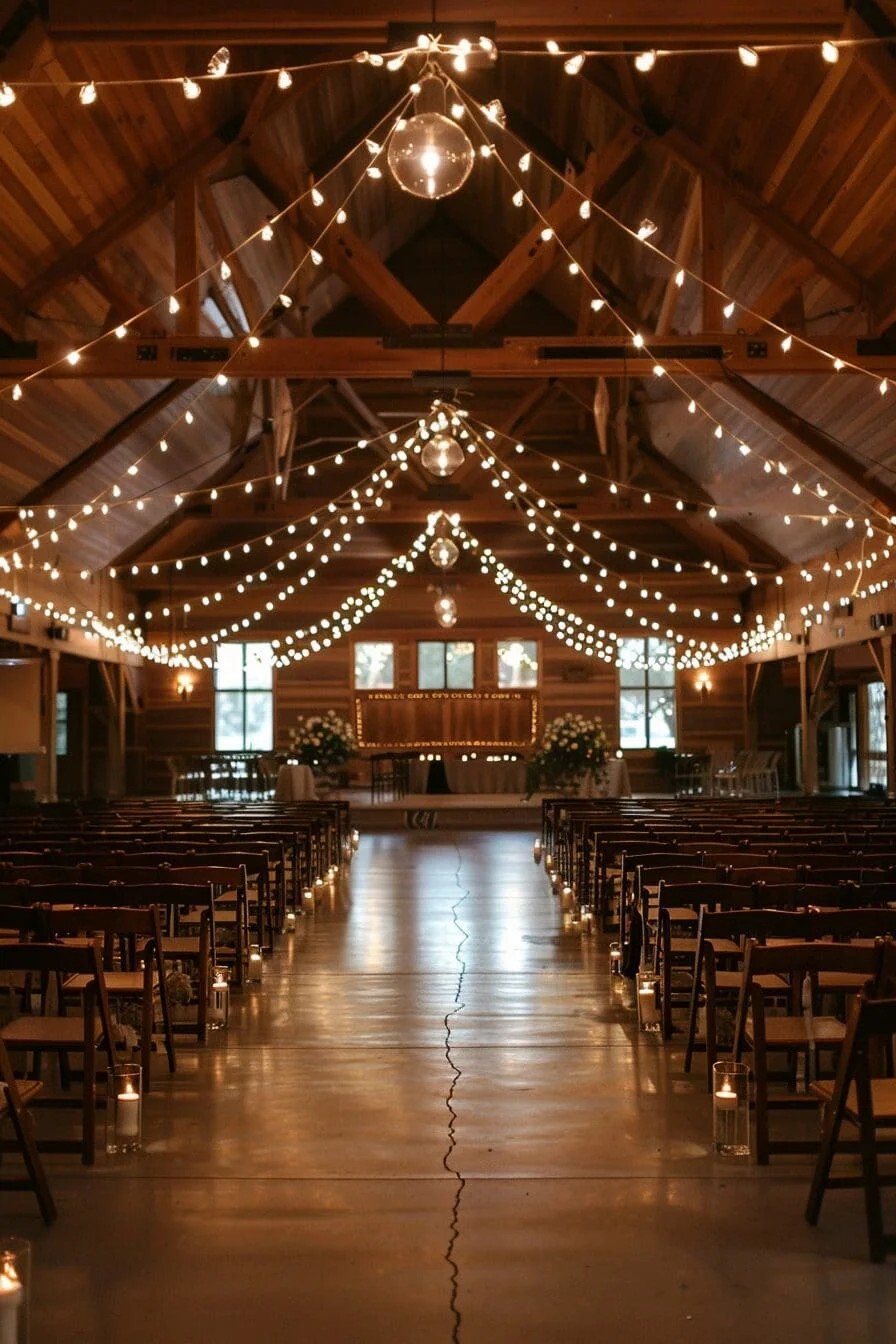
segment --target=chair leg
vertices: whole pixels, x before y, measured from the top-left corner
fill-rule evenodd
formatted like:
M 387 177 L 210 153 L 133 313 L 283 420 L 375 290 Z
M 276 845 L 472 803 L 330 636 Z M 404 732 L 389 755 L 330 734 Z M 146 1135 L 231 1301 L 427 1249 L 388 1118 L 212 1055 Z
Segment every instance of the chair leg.
M 823 1127 L 821 1141 L 805 1210 L 805 1218 L 812 1225 L 817 1225 L 825 1192 L 828 1182 L 842 1121 L 843 1106 L 835 1107 L 832 1103 L 825 1106 Z
M 49 1225 L 57 1218 L 57 1211 L 38 1151 L 33 1119 L 26 1109 L 12 1100 L 11 1096 L 7 1094 L 10 1116 L 31 1186 L 34 1190 L 44 1222 Z
M 886 1240 L 884 1235 L 871 1086 L 866 1060 L 860 1060 L 855 1075 L 866 1216 L 870 1258 L 872 1262 L 879 1263 L 886 1259 Z

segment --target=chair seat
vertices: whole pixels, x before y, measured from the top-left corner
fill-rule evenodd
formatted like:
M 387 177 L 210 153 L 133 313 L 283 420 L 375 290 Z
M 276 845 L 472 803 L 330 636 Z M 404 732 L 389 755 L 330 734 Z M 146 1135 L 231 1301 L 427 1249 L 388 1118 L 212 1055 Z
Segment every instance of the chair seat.
M 108 995 L 119 995 L 126 994 L 138 996 L 142 996 L 144 985 L 144 975 L 142 971 L 105 971 L 105 978 Z M 73 976 L 66 980 L 64 990 L 74 992 L 83 992 L 88 982 L 86 976 Z M 158 987 L 158 974 L 153 972 L 153 985 Z
M 817 979 L 818 987 L 820 991 L 835 992 L 859 992 L 867 982 L 868 977 L 857 973 L 839 972 L 819 972 Z
M 693 957 L 696 953 L 698 944 L 696 938 L 686 937 L 673 937 L 669 939 L 668 948 L 670 955 L 677 956 L 682 956 L 687 955 Z
M 42 1081 L 35 1080 L 17 1079 L 17 1088 L 21 1104 L 26 1105 L 38 1095 L 43 1089 Z M 0 1088 L 0 1116 L 6 1115 L 9 1109 L 5 1089 Z
M 63 1017 L 43 1016 L 16 1018 L 2 1028 L 2 1036 L 8 1046 L 14 1049 L 84 1049 L 84 1021 L 80 1016 Z M 98 1043 L 102 1038 L 102 1030 L 97 1030 L 95 1039 Z
M 875 1123 L 896 1126 L 896 1079 L 871 1079 L 872 1106 Z M 835 1080 L 821 1080 L 810 1085 L 809 1091 L 827 1104 L 832 1101 L 835 1087 Z M 846 1112 L 850 1119 L 858 1124 L 858 1105 L 855 1084 L 851 1084 L 847 1093 Z
M 765 1016 L 765 1029 L 767 1045 L 769 1050 L 790 1048 L 797 1049 L 806 1048 L 813 1044 L 840 1045 L 845 1036 L 845 1024 L 834 1017 L 814 1016 L 810 1018 L 802 1016 Z M 748 1037 L 752 1040 L 752 1022 L 748 1017 L 747 1028 Z
M 194 937 L 180 936 L 162 937 L 162 949 L 164 954 L 195 955 L 200 954 L 200 940 Z
M 735 991 L 739 991 L 743 978 L 741 970 L 717 970 L 715 976 L 716 988 Z M 773 974 L 754 976 L 754 982 L 764 991 L 772 993 L 779 993 L 787 990 L 787 982 L 783 977 Z

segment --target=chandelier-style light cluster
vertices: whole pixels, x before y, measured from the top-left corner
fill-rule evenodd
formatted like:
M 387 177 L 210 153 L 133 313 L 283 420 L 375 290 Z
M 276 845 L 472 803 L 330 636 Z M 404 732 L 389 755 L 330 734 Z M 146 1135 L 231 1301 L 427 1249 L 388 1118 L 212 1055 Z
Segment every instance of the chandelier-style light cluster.
M 398 185 L 408 193 L 429 200 L 436 200 L 456 192 L 464 185 L 472 169 L 475 159 L 474 149 L 464 129 L 446 114 L 446 86 L 443 78 L 432 71 L 411 88 L 416 91 L 415 113 L 411 118 L 399 120 L 389 139 L 387 162 Z

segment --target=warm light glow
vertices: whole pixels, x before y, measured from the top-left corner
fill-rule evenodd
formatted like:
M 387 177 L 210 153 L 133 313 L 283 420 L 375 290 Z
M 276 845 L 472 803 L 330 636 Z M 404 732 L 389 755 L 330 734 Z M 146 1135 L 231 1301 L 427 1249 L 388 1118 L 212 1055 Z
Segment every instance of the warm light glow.
M 759 56 L 755 49 L 746 45 L 740 45 L 738 48 L 738 55 L 742 64 L 746 67 L 751 68 L 755 68 L 759 63 Z
M 637 55 L 634 61 L 635 67 L 639 72 L 646 73 L 653 69 L 656 62 L 656 52 L 653 50 L 648 50 Z

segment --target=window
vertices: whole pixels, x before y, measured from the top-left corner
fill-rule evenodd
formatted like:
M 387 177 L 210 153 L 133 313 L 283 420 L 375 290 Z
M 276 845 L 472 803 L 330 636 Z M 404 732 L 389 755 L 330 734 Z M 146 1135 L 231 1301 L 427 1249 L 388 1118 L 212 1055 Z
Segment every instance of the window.
M 539 670 L 538 661 L 538 646 L 535 640 L 499 640 L 497 646 L 497 683 L 500 688 L 521 688 L 537 686 Z
M 418 688 L 422 690 L 457 690 L 474 688 L 474 643 L 465 641 L 420 641 L 418 645 Z
M 266 643 L 223 644 L 218 647 L 215 671 L 215 750 L 271 750 L 273 743 L 273 673 L 271 645 Z
M 56 757 L 62 757 L 68 755 L 68 720 L 69 696 L 67 692 L 57 692 L 56 697 Z
M 675 707 L 675 646 L 669 641 L 651 638 L 636 638 L 619 640 L 620 730 L 620 747 L 625 748 L 675 747 L 676 738 Z
M 867 683 L 865 690 L 867 751 L 867 785 L 875 785 L 887 789 L 886 738 L 886 722 L 885 718 L 886 706 L 885 683 L 881 681 Z
M 384 690 L 393 689 L 395 684 L 395 663 L 393 642 L 359 642 L 354 645 L 354 682 L 356 690 Z

